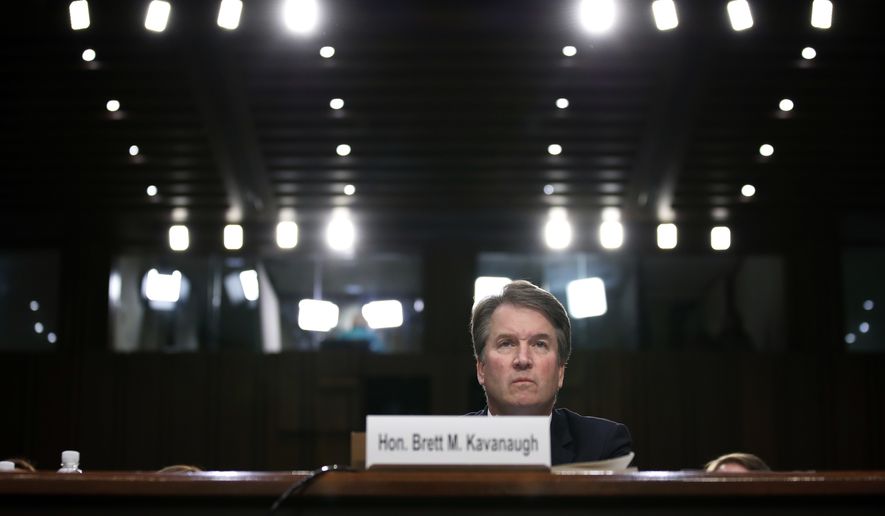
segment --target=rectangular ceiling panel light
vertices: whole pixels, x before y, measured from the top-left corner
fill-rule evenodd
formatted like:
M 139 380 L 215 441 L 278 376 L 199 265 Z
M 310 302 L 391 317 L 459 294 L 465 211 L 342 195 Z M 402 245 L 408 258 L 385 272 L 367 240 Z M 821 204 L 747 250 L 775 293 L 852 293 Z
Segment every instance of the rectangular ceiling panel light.
M 243 229 L 241 225 L 235 224 L 230 224 L 225 226 L 223 234 L 224 247 L 229 250 L 238 250 L 242 248 L 243 242 Z
M 727 5 L 727 10 L 730 22 L 734 31 L 742 31 L 751 28 L 753 25 L 753 20 L 749 4 L 746 0 L 731 0 Z
M 403 322 L 403 315 L 402 304 L 396 300 L 382 300 L 368 303 L 363 306 L 361 312 L 370 328 L 374 329 L 385 328 L 393 328 L 402 326 Z
M 832 24 L 833 3 L 829 0 L 814 0 L 812 4 L 812 8 L 811 25 L 816 28 L 823 29 L 830 29 Z
M 484 276 L 476 278 L 475 282 L 474 291 L 474 301 L 473 306 L 475 307 L 478 302 L 487 297 L 501 294 L 504 287 L 512 281 L 510 278 L 504 277 L 493 277 Z
M 145 21 L 145 29 L 156 32 L 163 32 L 167 26 L 171 9 L 171 5 L 169 2 L 161 0 L 153 0 L 149 5 Z
M 239 273 L 240 282 L 245 299 L 249 301 L 256 301 L 259 296 L 259 285 L 257 272 L 254 270 L 244 270 Z
M 567 302 L 569 313 L 575 318 L 583 318 L 600 316 L 605 314 L 607 310 L 607 305 L 604 282 L 601 278 L 595 277 L 591 277 L 572 281 L 567 284 Z
M 327 332 L 338 325 L 339 307 L 335 304 L 328 301 L 309 299 L 301 299 L 298 305 L 298 324 L 301 329 L 307 331 L 312 331 Z
M 169 241 L 170 249 L 177 251 L 184 251 L 188 249 L 189 245 L 189 232 L 187 227 L 183 225 L 172 225 L 169 230 Z
M 282 249 L 291 249 L 297 246 L 298 240 L 298 224 L 292 221 L 282 221 L 277 224 L 276 231 L 276 241 L 278 246 Z
M 659 224 L 657 230 L 657 244 L 660 249 L 666 250 L 673 249 L 676 247 L 678 240 L 678 233 L 676 225 L 671 223 Z
M 176 270 L 169 274 L 161 274 L 156 269 L 152 269 L 145 275 L 142 286 L 144 295 L 149 301 L 167 303 L 174 303 L 179 300 L 181 291 L 181 282 L 182 276 L 180 272 Z
M 78 0 L 70 3 L 69 7 L 70 21 L 72 30 L 82 30 L 88 28 L 90 25 L 90 20 L 88 4 L 87 0 Z
M 653 17 L 657 28 L 661 31 L 665 31 L 673 29 L 678 26 L 678 17 L 675 4 L 673 0 L 655 0 L 652 4 Z
M 219 9 L 217 21 L 218 26 L 230 30 L 234 30 L 238 28 L 242 10 L 242 0 L 222 0 Z
M 729 249 L 731 242 L 730 228 L 723 226 L 716 226 L 711 231 L 711 249 L 720 251 Z

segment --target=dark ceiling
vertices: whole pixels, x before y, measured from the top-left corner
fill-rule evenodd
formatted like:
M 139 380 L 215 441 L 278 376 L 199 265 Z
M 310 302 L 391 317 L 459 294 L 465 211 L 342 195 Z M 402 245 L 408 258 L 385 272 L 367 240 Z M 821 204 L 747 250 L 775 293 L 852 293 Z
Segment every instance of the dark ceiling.
M 809 26 L 811 0 L 752 1 L 756 26 L 738 34 L 730 29 L 723 0 L 677 0 L 681 26 L 665 33 L 654 28 L 649 0 L 621 0 L 616 30 L 605 36 L 590 35 L 577 24 L 576 1 L 392 1 L 320 0 L 322 16 L 317 32 L 306 37 L 287 32 L 280 17 L 282 0 L 245 1 L 240 29 L 230 32 L 215 25 L 219 1 L 174 1 L 168 30 L 157 35 L 142 28 L 147 1 L 89 1 L 93 26 L 77 33 L 70 29 L 66 1 L 34 1 L 3 19 L 2 152 L 0 204 L 7 241 L 28 244 L 84 230 L 114 246 L 165 247 L 166 230 L 181 207 L 197 248 L 221 249 L 222 228 L 233 207 L 243 216 L 247 248 L 271 247 L 279 209 L 294 208 L 305 244 L 317 242 L 332 207 L 350 206 L 364 246 L 398 250 L 436 240 L 538 245 L 547 208 L 564 205 L 577 225 L 576 247 L 593 249 L 601 208 L 620 207 L 633 246 L 654 247 L 654 227 L 663 211 L 671 211 L 680 227 L 707 230 L 721 220 L 735 228 L 735 240 L 776 247 L 779 234 L 806 220 L 883 214 L 882 100 L 885 36 L 871 0 L 835 1 L 834 27 L 826 32 Z M 790 113 L 778 112 L 779 99 L 791 98 L 797 107 Z M 803 46 L 815 47 L 818 58 L 808 62 L 799 56 Z M 763 159 L 757 150 L 762 143 L 774 144 L 775 155 Z M 98 58 L 90 64 L 79 57 L 85 48 L 95 49 Z M 117 114 L 104 110 L 109 98 L 122 102 Z M 338 144 L 350 144 L 352 153 L 344 158 L 335 154 Z M 749 182 L 758 192 L 747 200 L 739 192 Z M 318 55 L 325 44 L 337 49 L 331 60 Z M 340 112 L 328 107 L 335 96 L 346 101 Z M 563 146 L 559 157 L 546 152 L 552 142 Z M 563 56 L 564 45 L 575 45 L 577 56 Z M 564 111 L 553 105 L 559 96 L 571 104 Z M 146 186 L 157 185 L 159 195 L 147 196 Z M 352 197 L 342 193 L 348 183 L 357 189 Z M 130 145 L 139 145 L 140 155 L 129 156 Z

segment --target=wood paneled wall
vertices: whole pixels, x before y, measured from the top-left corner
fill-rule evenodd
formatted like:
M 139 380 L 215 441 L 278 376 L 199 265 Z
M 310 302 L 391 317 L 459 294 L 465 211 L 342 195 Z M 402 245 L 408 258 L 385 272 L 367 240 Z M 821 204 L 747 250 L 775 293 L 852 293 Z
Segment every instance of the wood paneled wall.
M 18 354 L 1 356 L 0 395 L 4 417 L 0 429 L 0 457 L 25 456 L 42 469 L 56 469 L 61 449 L 80 449 L 84 469 L 153 470 L 169 464 L 188 463 L 215 470 L 278 470 L 311 468 L 327 463 L 349 463 L 349 432 L 363 429 L 367 407 L 388 407 L 389 411 L 455 415 L 480 408 L 481 396 L 469 354 L 379 356 L 341 351 L 274 355 L 240 354 L 121 355 L 101 354 Z M 777 469 L 885 469 L 885 356 L 644 352 L 591 352 L 577 350 L 573 355 L 559 403 L 580 412 L 618 420 L 631 427 L 641 469 L 691 469 L 724 452 L 740 450 L 757 453 Z

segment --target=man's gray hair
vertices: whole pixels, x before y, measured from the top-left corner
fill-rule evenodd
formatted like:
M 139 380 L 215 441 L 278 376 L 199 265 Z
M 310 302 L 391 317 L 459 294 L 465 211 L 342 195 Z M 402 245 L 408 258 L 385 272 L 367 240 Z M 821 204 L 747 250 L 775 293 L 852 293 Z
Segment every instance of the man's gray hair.
M 485 345 L 490 333 L 490 323 L 492 315 L 497 308 L 503 304 L 507 304 L 536 310 L 548 319 L 556 332 L 559 365 L 565 365 L 569 358 L 571 350 L 571 331 L 569 318 L 562 304 L 550 293 L 525 280 L 516 280 L 505 286 L 501 294 L 487 297 L 481 300 L 473 309 L 470 327 L 475 358 L 482 362 Z

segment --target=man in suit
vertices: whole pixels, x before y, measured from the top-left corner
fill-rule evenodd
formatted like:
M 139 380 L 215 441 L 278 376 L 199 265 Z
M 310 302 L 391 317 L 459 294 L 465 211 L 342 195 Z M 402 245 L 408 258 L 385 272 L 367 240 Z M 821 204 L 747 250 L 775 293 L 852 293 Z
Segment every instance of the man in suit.
M 568 463 L 601 460 L 623 456 L 632 451 L 632 442 L 628 429 L 622 424 L 599 418 L 583 416 L 562 408 L 554 409 L 557 393 L 563 384 L 565 367 L 571 352 L 570 323 L 565 309 L 552 294 L 526 281 L 519 280 L 506 285 L 501 294 L 483 299 L 474 307 L 470 327 L 476 361 L 477 380 L 486 392 L 487 408 L 469 415 L 505 416 L 510 415 L 538 415 L 551 417 L 551 459 L 553 465 Z

